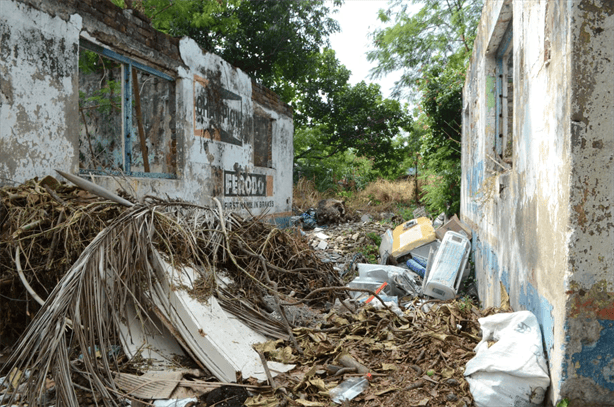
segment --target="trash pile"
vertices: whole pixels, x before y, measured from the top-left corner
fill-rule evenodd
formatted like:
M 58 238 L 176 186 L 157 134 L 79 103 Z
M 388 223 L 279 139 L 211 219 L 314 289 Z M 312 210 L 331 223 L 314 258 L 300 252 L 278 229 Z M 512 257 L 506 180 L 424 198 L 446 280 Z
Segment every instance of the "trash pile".
M 81 179 L 73 180 L 89 191 L 59 183 L 50 176 L 40 181 L 33 180 L 19 187 L 2 189 L 1 245 L 3 306 L 8 310 L 2 328 L 21 335 L 2 367 L 10 385 L 4 391 L 9 403 L 19 401 L 37 405 L 53 399 L 59 405 L 72 406 L 85 405 L 75 388 L 97 394 L 94 403 L 117 405 L 128 396 L 155 400 L 168 379 L 146 379 L 150 385 L 143 387 L 133 376 L 128 380 L 124 374 L 174 370 L 198 372 L 197 377 L 215 378 L 218 384 L 246 380 L 266 380 L 268 368 L 281 373 L 294 367 L 273 362 L 264 363 L 252 345 L 273 338 L 295 338 L 280 297 L 304 297 L 317 289 L 342 284 L 330 265 L 321 264 L 303 241 L 258 220 L 246 220 L 218 208 L 207 208 L 181 202 L 166 202 L 153 197 L 139 205 L 105 192 L 113 201 L 96 196 L 99 187 Z M 330 291 L 294 308 L 300 310 L 345 296 L 343 292 Z M 16 310 L 19 306 L 25 309 L 25 317 Z M 171 396 L 174 389 L 166 390 L 164 398 Z M 186 382 L 182 375 L 172 380 Z M 188 387 L 201 386 L 190 382 Z
M 274 379 L 276 387 L 298 396 L 293 405 L 314 406 L 330 406 L 330 392 L 353 378 L 361 378 L 369 374 L 369 385 L 354 397 L 354 402 L 364 406 L 420 406 L 473 405 L 468 385 L 463 375 L 465 363 L 474 356 L 473 349 L 480 339 L 477 319 L 484 314 L 471 305 L 456 301 L 445 303 L 435 300 L 428 302 L 414 300 L 404 315 L 399 316 L 386 310 L 368 307 L 357 310 L 340 307 L 328 313 L 324 322 L 316 328 L 298 328 L 297 340 L 302 350 L 302 354 L 295 351 L 285 341 L 271 341 L 257 347 L 267 356 L 282 363 L 294 363 L 299 366 L 289 374 L 284 374 Z M 254 405 L 274 405 L 273 395 L 263 395 Z
M 355 220 L 355 217 L 347 209 L 344 202 L 336 199 L 324 199 L 318 202 L 317 208 L 310 208 L 304 212 L 299 216 L 293 216 L 291 219 L 291 223 L 296 226 L 300 226 L 305 230 L 311 230 L 320 225 L 335 224 Z
M 465 368 L 478 344 L 483 343 L 478 319 L 502 311 L 497 309 L 480 310 L 468 299 L 455 299 L 467 263 L 469 237 L 456 217 L 436 228 L 424 215 L 383 233 L 380 264 L 362 263 L 348 257 L 358 240 L 385 227 L 365 218 L 356 232 L 334 234 L 335 223 L 346 221 L 342 201 L 324 203 L 319 208 L 330 212 L 327 238 L 296 228 L 281 230 L 256 218 L 247 219 L 225 211 L 215 197 L 213 208 L 150 197 L 141 202 L 116 195 L 76 176 L 60 173 L 79 187 L 60 182 L 50 176 L 15 187 L 0 188 L 0 357 L 0 406 L 23 404 L 34 406 L 145 406 L 327 406 L 350 403 L 367 406 L 472 406 L 474 388 L 479 388 L 481 367 L 474 362 L 474 375 L 467 380 Z M 314 239 L 327 242 L 328 248 L 313 249 Z M 358 276 L 346 284 L 349 270 Z
M 344 275 L 352 270 L 356 270 L 356 264 L 360 262 L 365 262 L 366 258 L 365 253 L 362 252 L 365 245 L 376 244 L 372 240 L 372 236 L 382 236 L 386 231 L 388 225 L 377 222 L 376 221 L 362 221 L 342 223 L 328 226 L 324 228 L 319 226 L 310 231 L 304 232 L 310 246 L 314 249 L 316 254 L 321 261 L 325 263 L 331 263 L 334 269 Z

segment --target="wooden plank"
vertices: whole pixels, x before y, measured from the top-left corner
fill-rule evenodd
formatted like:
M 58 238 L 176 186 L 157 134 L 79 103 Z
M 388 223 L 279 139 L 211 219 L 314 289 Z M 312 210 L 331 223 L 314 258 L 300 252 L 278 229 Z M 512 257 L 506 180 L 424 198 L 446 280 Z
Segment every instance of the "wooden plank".
M 144 171 L 148 173 L 150 169 L 148 158 L 148 151 L 145 139 L 144 128 L 143 128 L 141 107 L 139 87 L 136 68 L 132 67 L 132 75 L 133 91 L 135 103 L 137 123 L 141 149 L 144 165 Z

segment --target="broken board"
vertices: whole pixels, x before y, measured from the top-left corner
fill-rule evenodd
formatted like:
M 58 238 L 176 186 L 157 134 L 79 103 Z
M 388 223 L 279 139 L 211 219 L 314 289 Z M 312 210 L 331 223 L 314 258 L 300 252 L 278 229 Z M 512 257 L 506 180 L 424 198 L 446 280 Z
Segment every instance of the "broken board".
M 180 270 L 174 268 L 157 256 L 159 266 L 157 272 L 159 280 L 155 285 L 154 301 L 163 316 L 162 320 L 167 324 L 173 325 L 170 329 L 180 342 L 184 344 L 193 358 L 200 362 L 222 382 L 236 382 L 239 371 L 244 379 L 250 377 L 266 381 L 266 375 L 258 354 L 251 346 L 255 340 L 263 338 L 240 321 L 230 319 L 214 297 L 208 298 L 206 302 L 198 301 L 188 293 L 197 277 L 196 271 L 187 267 Z M 267 362 L 271 372 L 287 372 L 295 366 L 274 362 Z

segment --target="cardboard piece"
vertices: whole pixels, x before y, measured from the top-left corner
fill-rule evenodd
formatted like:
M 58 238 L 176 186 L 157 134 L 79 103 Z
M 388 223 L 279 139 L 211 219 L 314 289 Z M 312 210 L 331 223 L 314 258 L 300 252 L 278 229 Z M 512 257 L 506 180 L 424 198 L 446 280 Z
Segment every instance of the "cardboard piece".
M 457 233 L 464 234 L 471 240 L 472 236 L 472 230 L 458 218 L 456 213 L 449 221 L 435 231 L 436 236 L 439 240 L 443 240 L 443 239 L 447 231 L 453 231 Z
M 413 249 L 436 240 L 436 235 L 431 222 L 426 216 L 403 223 L 393 230 L 393 242 L 391 256 L 395 258 L 395 259 L 407 254 Z
M 166 399 L 170 399 L 173 393 L 183 376 L 183 372 L 168 372 L 157 371 L 153 372 L 148 372 L 141 376 L 137 376 L 132 374 L 123 373 L 119 373 L 115 376 L 114 380 L 116 384 L 120 389 L 133 396 L 138 398 L 150 400 Z

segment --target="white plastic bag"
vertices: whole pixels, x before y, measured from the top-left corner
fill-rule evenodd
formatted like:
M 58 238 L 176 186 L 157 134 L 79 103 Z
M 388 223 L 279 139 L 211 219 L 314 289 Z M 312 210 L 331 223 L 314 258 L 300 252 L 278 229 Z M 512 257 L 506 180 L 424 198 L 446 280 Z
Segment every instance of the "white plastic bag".
M 503 313 L 479 319 L 483 334 L 481 342 L 475 348 L 476 356 L 468 362 L 464 372 L 477 407 L 505 406 L 522 407 L 539 405 L 543 403 L 550 380 L 543 350 L 541 331 L 535 315 L 529 311 L 521 311 L 513 313 Z

